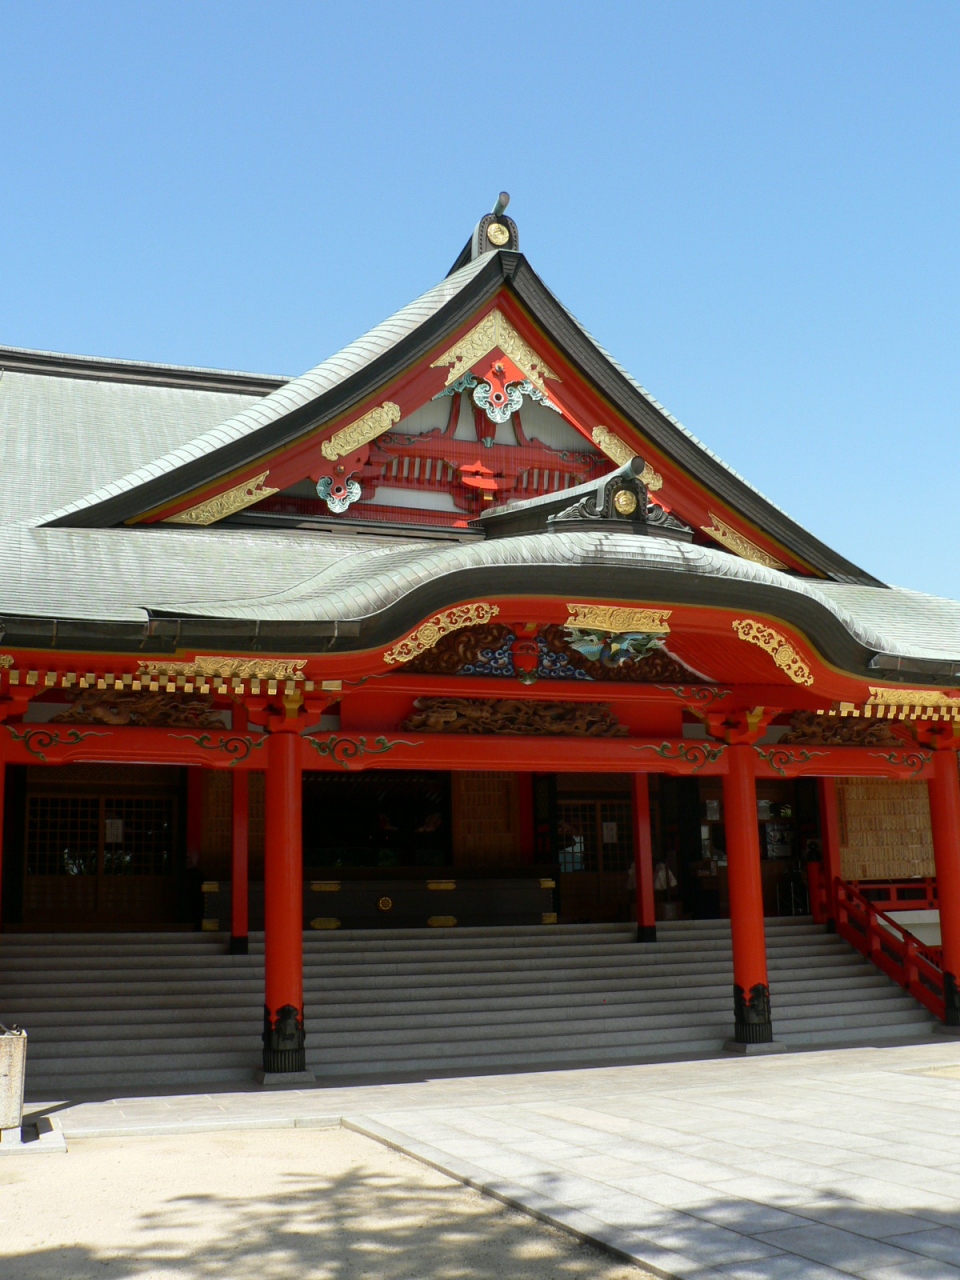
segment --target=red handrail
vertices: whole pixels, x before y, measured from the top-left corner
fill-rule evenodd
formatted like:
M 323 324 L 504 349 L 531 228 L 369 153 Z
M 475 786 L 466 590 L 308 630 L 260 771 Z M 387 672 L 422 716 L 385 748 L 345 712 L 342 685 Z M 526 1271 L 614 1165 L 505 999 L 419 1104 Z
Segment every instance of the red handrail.
M 945 1018 L 944 983 L 937 950 L 924 945 L 883 911 L 877 909 L 856 886 L 837 877 L 834 883 L 835 916 L 837 933 L 852 945 L 932 1012 L 942 1022 Z

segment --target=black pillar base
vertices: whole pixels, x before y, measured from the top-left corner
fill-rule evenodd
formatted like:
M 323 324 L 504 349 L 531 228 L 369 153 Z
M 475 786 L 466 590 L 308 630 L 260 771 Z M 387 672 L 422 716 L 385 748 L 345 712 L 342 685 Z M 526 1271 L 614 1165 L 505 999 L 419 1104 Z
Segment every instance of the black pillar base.
M 278 1010 L 276 1016 L 272 1018 L 268 1008 L 264 1006 L 263 1055 L 263 1071 L 267 1074 L 280 1074 L 301 1073 L 306 1071 L 305 1038 L 302 1012 L 291 1005 L 285 1005 Z
M 741 1045 L 773 1043 L 773 1033 L 768 986 L 758 983 L 752 987 L 748 996 L 740 985 L 734 985 L 735 1031 L 735 1041 Z
M 944 971 L 945 1025 L 951 1027 L 960 1027 L 960 990 L 956 976 L 948 971 Z
M 228 954 L 248 954 L 249 949 L 248 936 L 231 936 L 228 948 Z
M 655 942 L 657 939 L 656 925 L 638 925 L 636 940 L 639 942 Z

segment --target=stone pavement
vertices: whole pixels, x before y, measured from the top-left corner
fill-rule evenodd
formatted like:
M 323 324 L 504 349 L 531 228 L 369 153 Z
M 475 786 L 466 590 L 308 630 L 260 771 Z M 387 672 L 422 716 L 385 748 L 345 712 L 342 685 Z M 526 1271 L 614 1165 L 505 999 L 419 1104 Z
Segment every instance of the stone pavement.
M 119 1099 L 27 1108 L 57 1115 L 68 1140 L 89 1136 L 337 1124 L 358 1130 L 512 1204 L 607 1247 L 664 1276 L 716 1280 L 825 1280 L 853 1276 L 868 1280 L 960 1280 L 960 1042 L 946 1040 L 920 1045 L 570 1071 L 298 1090 Z

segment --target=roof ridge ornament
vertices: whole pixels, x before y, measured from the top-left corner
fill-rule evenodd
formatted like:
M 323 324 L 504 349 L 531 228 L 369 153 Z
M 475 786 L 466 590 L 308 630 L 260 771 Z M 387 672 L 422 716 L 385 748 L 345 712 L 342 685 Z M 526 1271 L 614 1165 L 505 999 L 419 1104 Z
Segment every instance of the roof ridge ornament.
M 667 535 L 676 534 L 692 537 L 692 530 L 662 506 L 650 499 L 644 478 L 650 469 L 641 457 L 635 456 L 625 465 L 596 483 L 592 490 L 578 501 L 547 517 L 547 528 L 557 529 L 572 523 L 586 522 L 596 527 L 610 527 L 621 531 L 644 532 L 655 530 Z
M 515 222 L 504 213 L 510 201 L 510 194 L 501 190 L 491 212 L 483 216 L 475 226 L 471 238 L 464 247 L 448 274 L 452 274 L 469 263 L 486 254 L 503 250 L 519 252 L 519 234 Z

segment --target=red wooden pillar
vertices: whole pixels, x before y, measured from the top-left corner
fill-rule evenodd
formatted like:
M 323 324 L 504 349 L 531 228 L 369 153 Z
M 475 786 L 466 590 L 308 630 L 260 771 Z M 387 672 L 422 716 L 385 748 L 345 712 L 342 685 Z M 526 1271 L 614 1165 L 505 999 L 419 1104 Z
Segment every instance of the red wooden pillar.
M 735 1036 L 732 1047 L 766 1044 L 773 1042 L 766 955 L 754 762 L 755 758 L 752 746 L 740 744 L 727 747 L 728 772 L 723 779 L 724 818 L 727 854 L 734 979 Z
M 655 899 L 653 877 L 653 862 L 650 811 L 649 780 L 647 774 L 634 774 L 632 778 L 632 794 L 634 865 L 636 894 L 637 941 L 656 941 Z
M 232 776 L 232 863 L 231 886 L 231 936 L 229 950 L 231 954 L 248 954 L 248 860 L 249 838 L 249 774 L 245 771 L 237 771 Z
M 951 750 L 938 750 L 933 753 L 932 774 L 928 780 L 928 788 L 940 914 L 946 1026 L 960 1027 L 960 781 L 956 754 Z
M 263 1043 L 263 1070 L 266 1075 L 306 1074 L 305 1039 L 303 1019 L 302 822 L 300 738 L 297 732 L 281 731 L 269 735 L 265 781 L 265 997 Z
M 818 790 L 822 856 L 821 869 L 822 887 L 826 900 L 816 908 L 811 898 L 811 906 L 815 918 L 820 923 L 827 922 L 831 928 L 835 927 L 835 880 L 840 877 L 840 839 L 837 798 L 837 786 L 835 778 L 820 778 L 818 782 Z

